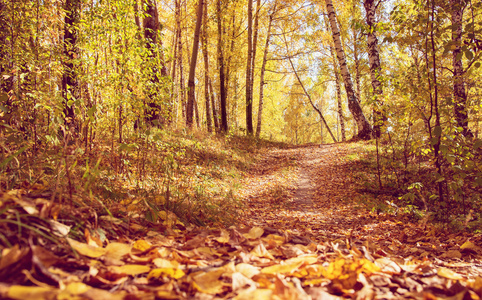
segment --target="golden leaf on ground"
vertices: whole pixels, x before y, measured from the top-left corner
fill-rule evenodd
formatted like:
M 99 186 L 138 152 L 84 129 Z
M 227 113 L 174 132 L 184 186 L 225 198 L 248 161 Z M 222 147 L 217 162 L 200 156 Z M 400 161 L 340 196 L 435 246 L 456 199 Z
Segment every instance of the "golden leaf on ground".
M 398 264 L 387 258 L 383 257 L 375 260 L 375 264 L 384 272 L 389 273 L 400 273 L 402 269 L 401 268 Z
M 142 240 L 138 240 L 132 245 L 132 249 L 135 250 L 137 250 L 142 252 L 147 250 L 151 248 L 152 246 L 153 245 L 149 242 L 141 239 Z
M 274 259 L 274 257 L 268 251 L 262 243 L 260 244 L 259 244 L 249 253 L 257 257 L 261 258 L 265 257 L 264 258 Z
M 243 234 L 244 237 L 248 239 L 257 239 L 261 237 L 263 235 L 264 231 L 262 228 L 258 227 L 254 227 L 250 229 L 250 230 L 247 234 Z
M 203 293 L 212 294 L 222 293 L 223 288 L 226 284 L 219 280 L 219 278 L 225 271 L 221 268 L 214 270 L 206 273 L 202 272 L 197 273 L 192 276 L 192 278 L 194 281 L 193 286 L 199 291 Z
M 73 249 L 79 253 L 79 254 L 93 258 L 98 258 L 107 253 L 106 249 L 98 247 L 96 247 L 83 243 L 77 241 L 69 238 L 67 238 L 67 240 Z
M 470 241 L 467 241 L 459 247 L 463 251 L 472 251 L 476 252 L 479 247 L 477 247 L 474 243 Z
M 105 247 L 106 254 L 106 257 L 113 259 L 120 259 L 125 255 L 129 254 L 131 250 L 132 246 L 128 244 L 114 242 L 109 244 Z
M 270 300 L 272 299 L 273 291 L 268 289 L 258 289 L 254 290 L 249 290 L 245 292 L 242 292 L 232 299 L 235 300 L 254 300 L 252 299 L 261 300 Z
M 230 236 L 228 231 L 224 229 L 221 229 L 221 236 L 217 238 L 215 238 L 216 241 L 222 244 L 225 244 L 229 242 L 230 240 Z
M 293 272 L 303 265 L 303 262 L 297 261 L 299 262 L 294 261 L 296 262 L 286 263 L 282 262 L 282 263 L 275 265 L 263 268 L 260 273 L 269 274 L 279 274 L 277 273 L 284 274 L 288 274 Z
M 177 261 L 173 261 L 161 258 L 157 258 L 153 260 L 153 262 L 157 268 L 170 268 L 175 269 L 179 268 L 179 264 Z
M 235 266 L 236 270 L 236 271 L 242 274 L 248 278 L 251 278 L 256 275 L 260 273 L 260 268 L 246 263 L 241 263 Z
M 463 276 L 449 269 L 444 267 L 440 267 L 437 271 L 437 275 L 448 279 L 459 280 L 463 279 Z
M 8 290 L 7 297 L 14 299 L 23 300 L 27 299 L 44 300 L 52 300 L 57 299 L 58 289 L 50 287 L 25 286 L 12 285 Z
M 157 279 L 157 278 L 165 276 L 166 277 L 170 277 L 176 279 L 178 279 L 184 276 L 185 274 L 183 270 L 175 268 L 158 268 L 150 271 L 147 277 L 149 279 L 153 278 Z
M 109 270 L 116 273 L 130 275 L 137 275 L 145 273 L 147 273 L 152 269 L 148 266 L 144 265 L 125 265 L 121 266 L 113 266 L 109 267 Z
M 232 287 L 233 291 L 237 291 L 247 286 L 251 287 L 256 286 L 256 283 L 252 280 L 241 273 L 240 272 L 236 272 L 232 274 Z

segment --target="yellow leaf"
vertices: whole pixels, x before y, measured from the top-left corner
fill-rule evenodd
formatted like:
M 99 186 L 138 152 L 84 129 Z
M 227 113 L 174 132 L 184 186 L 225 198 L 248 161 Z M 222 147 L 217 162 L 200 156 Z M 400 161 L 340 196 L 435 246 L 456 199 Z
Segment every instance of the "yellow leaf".
M 469 250 L 476 251 L 478 248 L 474 243 L 470 241 L 466 241 L 463 245 L 460 246 L 460 249 L 463 250 Z
M 182 278 L 185 274 L 183 270 L 179 269 L 171 268 L 156 268 L 158 269 L 151 270 L 148 275 L 147 278 L 149 279 L 154 278 L 158 278 L 162 276 L 165 276 L 170 277 L 176 279 Z
M 302 265 L 303 265 L 303 262 L 291 262 L 293 263 L 275 265 L 263 268 L 260 273 L 269 274 L 279 274 L 279 273 L 283 274 L 287 274 L 291 273 L 296 270 Z
M 58 290 L 54 288 L 46 287 L 27 286 L 23 286 L 13 285 L 8 290 L 7 297 L 13 299 L 23 300 L 27 299 L 46 300 L 53 300 L 57 298 Z
M 61 291 L 61 292 L 58 298 L 63 298 L 64 295 L 66 299 L 69 295 L 78 295 L 86 292 L 93 287 L 91 287 L 81 282 L 73 282 L 69 284 Z
M 263 235 L 264 231 L 262 228 L 258 227 L 253 227 L 247 234 L 243 234 L 244 237 L 248 239 L 257 239 L 261 237 Z
M 132 248 L 134 249 L 142 252 L 147 250 L 151 248 L 152 246 L 152 244 L 144 240 L 138 240 L 133 244 Z
M 221 236 L 217 238 L 215 238 L 216 241 L 222 244 L 224 244 L 229 243 L 230 239 L 230 237 L 229 232 L 223 229 L 221 229 Z
M 173 261 L 161 258 L 157 258 L 153 260 L 153 262 L 157 268 L 168 268 L 177 269 L 179 268 L 179 264 L 177 261 Z
M 271 300 L 273 292 L 269 289 L 258 289 L 254 290 L 249 290 L 245 292 L 242 292 L 232 299 L 234 300 L 250 300 L 254 299 L 261 300 Z
M 459 274 L 449 269 L 444 267 L 440 267 L 437 271 L 437 274 L 440 276 L 448 279 L 459 280 L 463 279 L 463 277 Z
M 248 278 L 251 278 L 256 275 L 260 273 L 260 271 L 259 267 L 256 267 L 246 263 L 241 263 L 237 265 L 236 266 L 236 271 L 242 274 Z
M 223 282 L 219 281 L 219 277 L 225 272 L 220 268 L 206 273 L 202 272 L 196 274 L 192 277 L 194 281 L 193 286 L 199 291 L 203 293 L 212 294 L 216 294 L 221 293 L 225 285 Z
M 131 251 L 132 246 L 128 244 L 120 243 L 110 243 L 105 247 L 106 253 L 106 257 L 113 259 L 120 259 L 125 255 L 129 254 Z
M 105 254 L 107 252 L 106 249 L 85 244 L 69 238 L 67 238 L 67 240 L 73 249 L 77 251 L 79 254 L 93 258 L 98 258 Z
M 271 259 L 275 259 L 274 258 L 268 251 L 263 244 L 258 244 L 250 253 L 255 256 L 262 258 L 263 257 Z
M 318 261 L 317 256 L 316 254 L 307 254 L 309 255 L 304 255 L 292 258 L 289 259 L 284 262 L 287 264 L 292 263 L 301 262 L 306 265 L 308 265 L 316 263 Z
M 147 273 L 152 269 L 148 266 L 142 265 L 135 265 L 131 264 L 133 265 L 113 266 L 109 267 L 109 269 L 113 272 L 120 274 L 133 275 L 137 275 L 145 273 Z

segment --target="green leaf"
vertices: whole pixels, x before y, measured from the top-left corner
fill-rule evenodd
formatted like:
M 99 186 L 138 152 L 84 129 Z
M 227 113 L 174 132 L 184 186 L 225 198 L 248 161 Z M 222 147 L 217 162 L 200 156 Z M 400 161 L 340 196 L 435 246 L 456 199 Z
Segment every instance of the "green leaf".
M 442 133 L 442 129 L 441 126 L 435 126 L 433 130 L 433 132 L 436 137 L 440 137 Z

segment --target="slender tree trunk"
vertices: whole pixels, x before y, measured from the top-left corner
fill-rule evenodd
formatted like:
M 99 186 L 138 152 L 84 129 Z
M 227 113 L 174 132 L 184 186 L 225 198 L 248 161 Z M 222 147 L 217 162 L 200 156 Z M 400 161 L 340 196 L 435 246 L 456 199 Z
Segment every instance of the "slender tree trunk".
M 291 54 L 287 53 L 288 58 L 289 62 L 296 77 L 298 82 L 302 88 L 304 93 L 308 99 L 310 103 L 313 108 L 318 114 L 321 120 L 327 129 L 334 142 L 336 143 L 337 141 L 327 123 L 326 120 L 323 115 L 321 110 L 315 105 L 310 95 L 306 89 L 298 74 L 298 73 L 295 68 L 291 58 Z M 286 49 L 288 53 L 290 51 L 288 49 L 288 45 L 285 34 L 284 36 L 284 40 L 286 47 Z
M 209 65 L 208 46 L 207 48 L 208 41 L 208 37 L 207 33 L 208 27 L 208 21 L 207 17 L 208 17 L 207 11 L 208 5 L 207 1 L 204 1 L 203 14 L 203 20 L 202 41 L 201 41 L 204 63 L 204 94 L 205 98 L 206 116 L 206 120 L 207 128 L 208 132 L 212 132 L 212 126 L 211 111 L 210 104 L 209 83 Z
M 383 107 L 383 92 L 381 83 L 379 79 L 381 75 L 381 68 L 378 47 L 378 40 L 375 34 L 376 21 L 375 19 L 376 9 L 375 0 L 365 0 L 364 5 L 366 13 L 366 22 L 368 26 L 367 42 L 370 70 L 371 81 L 375 100 L 373 109 L 374 117 L 373 133 L 375 137 L 380 137 L 383 125 L 386 119 Z
M 252 27 L 253 23 L 252 16 L 253 12 L 252 5 L 253 0 L 248 0 L 248 31 L 247 35 L 248 43 L 248 50 L 247 48 L 248 53 L 247 57 L 246 74 L 246 126 L 247 134 L 252 136 L 253 132 L 252 111 L 253 106 L 252 95 L 252 74 L 251 76 L 252 71 L 251 64 L 252 66 L 253 48 L 253 38 Z
M 337 102 L 338 116 L 340 124 L 341 130 L 342 141 L 346 141 L 345 119 L 344 118 L 342 106 L 341 93 L 341 87 L 340 78 L 339 67 L 337 63 L 336 56 L 334 49 L 330 45 L 330 50 L 332 58 L 334 71 L 335 81 L 336 92 Z
M 62 87 L 63 109 L 65 120 L 65 124 L 76 131 L 78 130 L 75 120 L 74 102 L 79 95 L 79 85 L 78 72 L 75 60 L 79 53 L 77 42 L 78 36 L 78 24 L 80 20 L 80 14 L 81 4 L 80 0 L 66 0 L 64 9 L 66 13 L 65 17 L 64 34 L 63 64 L 64 70 L 62 81 Z
M 265 72 L 270 41 L 272 25 L 274 16 L 276 11 L 277 1 L 275 0 L 272 11 L 269 16 L 269 20 L 266 41 L 263 55 L 263 59 L 261 69 L 260 77 L 259 100 L 259 105 L 257 119 L 257 124 L 256 137 L 258 138 L 260 137 L 262 122 L 262 118 L 264 90 L 264 85 L 266 84 L 264 80 Z M 260 0 L 257 1 L 260 2 Z
M 221 0 L 217 0 L 217 10 L 218 42 L 218 46 L 217 50 L 219 71 L 220 83 L 220 94 L 221 116 L 221 124 L 220 128 L 222 132 L 227 133 L 228 129 L 227 118 L 227 101 L 226 97 L 225 70 L 225 64 L 223 52 L 223 27 L 221 15 Z
M 453 106 L 455 119 L 457 126 L 462 128 L 462 134 L 465 136 L 473 136 L 468 126 L 467 97 L 465 88 L 464 75 L 461 47 L 462 41 L 462 34 L 463 26 L 462 22 L 464 7 L 463 1 L 459 0 L 450 0 L 451 13 L 453 52 L 452 50 L 453 78 Z
M 358 138 L 365 140 L 371 139 L 372 130 L 370 125 L 364 115 L 354 90 L 352 81 L 346 63 L 344 50 L 341 42 L 340 33 L 336 21 L 336 17 L 333 5 L 332 0 L 325 0 L 326 5 L 336 51 L 337 56 L 340 66 L 344 82 L 348 100 L 348 106 L 353 116 L 357 123 L 358 131 Z
M 203 13 L 203 0 L 198 0 L 197 17 L 193 44 L 189 75 L 188 84 L 188 98 L 187 113 L 186 124 L 188 127 L 192 127 L 195 104 L 195 73 L 198 53 L 200 32 L 201 28 Z
M 146 123 L 152 126 L 154 125 L 161 126 L 164 122 L 165 116 L 162 115 L 161 98 L 163 96 L 159 86 L 160 84 L 159 72 L 162 78 L 167 76 L 167 70 L 164 64 L 163 54 L 157 52 L 157 45 L 159 42 L 158 37 L 160 30 L 160 26 L 157 8 L 154 0 L 144 0 L 144 10 L 145 16 L 143 22 L 145 43 L 148 51 L 147 65 L 151 66 L 152 70 L 149 75 L 149 80 L 152 85 L 148 88 L 147 95 L 148 97 L 145 110 L 145 119 Z M 161 62 L 161 70 L 158 70 L 156 62 L 157 58 L 160 58 Z

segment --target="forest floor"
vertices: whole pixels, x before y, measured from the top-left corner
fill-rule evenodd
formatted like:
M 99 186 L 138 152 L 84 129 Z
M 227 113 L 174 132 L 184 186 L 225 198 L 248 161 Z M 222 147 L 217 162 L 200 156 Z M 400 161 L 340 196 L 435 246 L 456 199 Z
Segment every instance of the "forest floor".
M 434 225 L 425 218 L 416 220 L 396 208 L 389 214 L 370 207 L 373 203 L 392 203 L 393 197 L 387 194 L 371 195 L 362 192 L 356 174 L 362 169 L 355 158 L 363 151 L 363 143 L 342 143 L 336 144 L 263 149 L 256 154 L 255 162 L 247 169 L 237 196 L 242 200 L 239 224 L 228 228 L 184 226 L 178 223 L 160 233 L 151 229 L 144 229 L 105 246 L 94 237 L 86 234 L 86 243 L 67 238 L 71 247 L 77 252 L 76 256 L 54 254 L 54 247 L 34 245 L 26 248 L 15 246 L 4 252 L 0 261 L 0 298 L 23 299 L 29 297 L 33 299 L 337 299 L 341 298 L 362 299 L 480 299 L 482 295 L 482 235 L 464 232 L 453 233 Z M 117 228 L 125 225 L 111 224 Z

